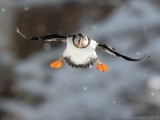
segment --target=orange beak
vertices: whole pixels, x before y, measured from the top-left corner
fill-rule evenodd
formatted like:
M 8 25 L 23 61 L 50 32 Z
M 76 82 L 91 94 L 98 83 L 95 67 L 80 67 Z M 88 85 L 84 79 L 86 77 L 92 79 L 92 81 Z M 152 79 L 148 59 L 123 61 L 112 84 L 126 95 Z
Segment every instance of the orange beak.
M 81 37 L 80 40 L 78 47 L 80 48 L 81 43 L 82 39 Z

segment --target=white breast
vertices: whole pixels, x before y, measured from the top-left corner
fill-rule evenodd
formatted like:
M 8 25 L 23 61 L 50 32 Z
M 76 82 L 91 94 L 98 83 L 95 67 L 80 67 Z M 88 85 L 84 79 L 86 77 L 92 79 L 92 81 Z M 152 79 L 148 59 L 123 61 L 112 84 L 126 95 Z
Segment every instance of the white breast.
M 73 44 L 72 37 L 68 37 L 67 40 L 67 46 L 63 54 L 64 57 L 69 57 L 71 61 L 75 64 L 79 65 L 80 64 L 85 64 L 89 62 L 90 62 L 90 61 L 93 57 L 94 59 L 98 57 L 97 56 L 95 50 L 97 45 L 96 41 L 92 40 L 91 40 L 89 45 L 85 48 L 78 48 Z

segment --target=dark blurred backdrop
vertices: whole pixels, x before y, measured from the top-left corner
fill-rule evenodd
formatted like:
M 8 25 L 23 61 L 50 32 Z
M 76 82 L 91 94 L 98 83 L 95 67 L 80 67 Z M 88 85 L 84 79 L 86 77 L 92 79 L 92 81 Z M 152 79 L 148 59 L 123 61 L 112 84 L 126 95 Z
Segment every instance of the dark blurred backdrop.
M 0 3 L 0 86 L 0 120 L 124 120 L 128 120 L 133 119 L 138 120 L 142 119 L 145 120 L 160 120 L 160 56 L 159 52 L 160 38 L 160 4 L 159 0 L 73 0 L 1 0 Z M 53 70 L 49 66 L 50 62 L 59 59 L 65 49 L 66 45 L 60 42 L 59 43 L 38 41 L 30 41 L 23 38 L 16 32 L 16 26 L 20 29 L 22 33 L 32 36 L 37 36 L 44 35 L 48 33 L 56 33 L 62 35 L 68 35 L 80 33 L 84 33 L 93 39 L 101 43 L 108 43 L 121 53 L 131 57 L 137 58 L 141 57 L 146 53 L 149 57 L 145 61 L 137 62 L 129 62 L 117 57 L 111 56 L 100 50 L 96 50 L 101 61 L 109 67 L 109 71 L 104 73 L 96 70 L 96 64 L 90 69 L 75 69 L 70 67 L 63 60 L 63 68 Z

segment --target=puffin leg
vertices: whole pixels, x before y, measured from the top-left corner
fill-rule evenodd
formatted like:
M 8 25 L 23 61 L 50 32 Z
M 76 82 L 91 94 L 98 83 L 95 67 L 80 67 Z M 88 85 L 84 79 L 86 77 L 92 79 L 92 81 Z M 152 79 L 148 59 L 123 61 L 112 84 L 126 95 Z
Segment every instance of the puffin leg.
M 59 60 L 55 61 L 50 64 L 50 67 L 54 68 L 58 68 L 63 66 L 62 65 L 61 59 L 63 59 L 63 55 Z
M 100 62 L 98 58 L 96 60 L 98 63 L 96 68 L 101 71 L 105 72 L 105 71 L 109 70 L 109 68 Z

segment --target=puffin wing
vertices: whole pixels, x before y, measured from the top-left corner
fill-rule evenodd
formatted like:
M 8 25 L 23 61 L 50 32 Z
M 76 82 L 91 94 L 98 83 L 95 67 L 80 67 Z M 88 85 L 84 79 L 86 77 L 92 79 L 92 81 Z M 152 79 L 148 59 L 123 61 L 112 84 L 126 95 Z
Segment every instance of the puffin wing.
M 105 44 L 100 44 L 98 43 L 97 47 L 103 50 L 109 54 L 120 57 L 126 60 L 131 61 L 140 61 L 145 59 L 146 57 L 146 55 L 143 57 L 139 59 L 136 59 L 125 56 L 119 53 L 113 48 L 107 44 L 103 45 Z
M 27 36 L 21 33 L 19 29 L 17 27 L 16 32 L 18 33 L 23 37 L 30 40 L 36 40 L 49 41 L 56 41 L 54 42 L 59 41 L 66 42 L 67 37 L 66 36 L 62 36 L 57 34 L 49 34 L 42 36 L 37 36 L 35 37 L 31 36 Z

